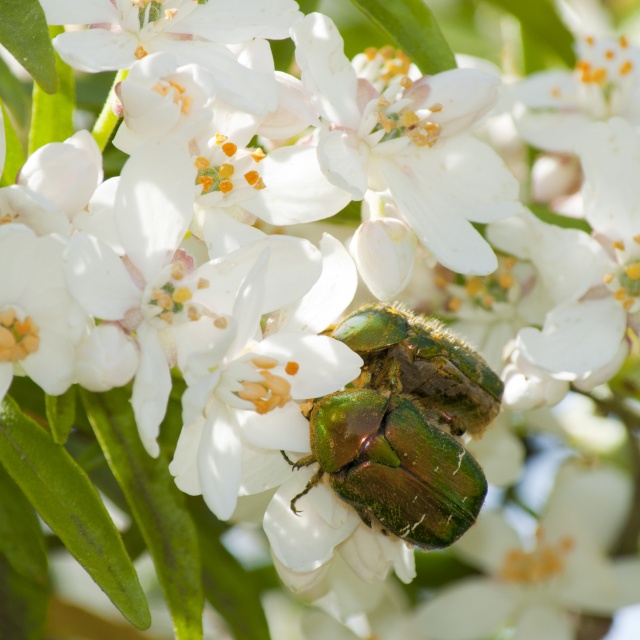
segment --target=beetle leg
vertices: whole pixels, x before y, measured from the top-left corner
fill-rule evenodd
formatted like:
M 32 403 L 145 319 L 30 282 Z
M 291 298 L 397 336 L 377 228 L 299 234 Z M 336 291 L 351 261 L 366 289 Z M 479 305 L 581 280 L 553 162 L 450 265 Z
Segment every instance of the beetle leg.
M 300 510 L 296 509 L 295 505 L 298 500 L 305 495 L 313 488 L 318 484 L 324 473 L 324 470 L 320 468 L 312 477 L 309 481 L 304 490 L 298 494 L 292 499 L 290 503 L 290 507 L 294 514 L 298 516 L 301 512 Z
M 287 463 L 294 469 L 291 470 L 296 470 L 300 468 L 309 466 L 317 461 L 312 454 L 301 458 L 295 462 L 290 459 L 282 449 L 280 452 Z

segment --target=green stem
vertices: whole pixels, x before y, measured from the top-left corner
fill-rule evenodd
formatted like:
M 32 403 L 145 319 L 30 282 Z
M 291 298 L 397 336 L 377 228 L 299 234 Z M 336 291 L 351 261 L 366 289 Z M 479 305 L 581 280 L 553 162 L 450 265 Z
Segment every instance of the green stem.
M 119 70 L 115 78 L 114 83 L 109 93 L 102 110 L 92 130 L 92 134 L 102 152 L 104 150 L 112 135 L 120 119 L 113 111 L 112 106 L 112 100 L 114 96 L 114 89 L 116 85 L 126 78 L 129 70 Z

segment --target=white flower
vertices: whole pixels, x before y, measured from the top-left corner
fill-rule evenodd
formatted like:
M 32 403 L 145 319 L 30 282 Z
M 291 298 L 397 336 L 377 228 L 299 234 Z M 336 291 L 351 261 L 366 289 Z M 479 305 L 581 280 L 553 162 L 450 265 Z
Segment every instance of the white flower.
M 168 53 L 157 53 L 147 56 L 133 65 L 125 79 L 117 86 L 116 91 L 122 105 L 124 122 L 119 127 L 113 142 L 116 147 L 128 153 L 145 140 L 159 140 L 168 135 L 187 143 L 211 120 L 211 113 L 206 109 L 215 91 L 210 73 L 197 65 L 178 66 L 175 57 Z
M 4 397 L 14 375 L 27 375 L 49 395 L 59 395 L 65 392 L 73 381 L 75 358 L 74 349 L 84 330 L 84 318 L 68 293 L 64 280 L 62 256 L 65 247 L 61 239 L 51 236 L 37 237 L 33 231 L 22 225 L 0 225 L 0 267 L 4 276 L 4 283 L 0 290 L 0 398 Z
M 454 547 L 465 559 L 488 573 L 488 577 L 469 578 L 451 586 L 426 604 L 418 614 L 418 619 L 429 631 L 434 640 L 474 640 L 492 636 L 505 625 L 515 625 L 517 638 L 524 640 L 548 638 L 568 640 L 575 637 L 574 619 L 570 614 L 583 612 L 606 617 L 620 607 L 637 602 L 640 597 L 640 561 L 629 556 L 608 560 L 606 552 L 614 542 L 630 507 L 631 485 L 629 478 L 610 467 L 589 468 L 576 464 L 568 464 L 561 472 L 540 523 L 534 546 L 526 549 L 502 515 L 492 512 L 483 513 L 476 524 Z M 462 607 L 466 615 L 459 615 Z
M 85 208 L 96 188 L 101 182 L 103 177 L 102 164 L 102 156 L 96 142 L 88 131 L 82 129 L 63 142 L 46 144 L 35 151 L 27 160 L 20 171 L 17 183 L 40 195 L 54 204 L 71 218 Z
M 80 4 L 72 0 L 44 0 L 42 4 L 49 24 L 90 24 L 88 29 L 60 34 L 54 41 L 57 51 L 68 64 L 84 71 L 95 72 L 128 68 L 137 60 L 157 51 L 169 51 L 177 57 L 179 64 L 198 63 L 214 72 L 219 97 L 237 107 L 268 114 L 277 105 L 277 90 L 273 75 L 273 61 L 270 72 L 254 70 L 241 62 L 229 46 L 244 43 L 256 38 L 282 39 L 288 37 L 288 29 L 300 16 L 296 3 L 291 0 L 270 0 L 268 6 L 257 0 L 210 0 L 206 2 L 195 2 L 191 0 L 175 0 L 165 3 L 146 0 L 96 0 Z
M 561 70 L 547 71 L 534 74 L 512 88 L 514 99 L 522 104 L 516 110 L 516 125 L 522 137 L 535 146 L 548 151 L 563 153 L 575 152 L 577 145 L 587 137 L 585 128 L 595 120 L 605 120 L 613 116 L 620 116 L 637 126 L 640 122 L 640 49 L 633 47 L 623 35 L 619 39 L 587 37 L 577 40 L 578 60 L 574 72 Z
M 420 239 L 445 266 L 464 273 L 489 273 L 496 268 L 496 259 L 488 244 L 469 222 L 487 222 L 514 214 L 519 210 L 517 183 L 498 156 L 486 145 L 462 133 L 491 108 L 496 98 L 497 78 L 473 70 L 459 69 L 412 81 L 406 76 L 396 76 L 381 95 L 369 82 L 357 79 L 356 72 L 342 52 L 343 42 L 332 21 L 319 14 L 310 14 L 292 28 L 292 36 L 296 44 L 296 58 L 302 72 L 302 81 L 311 94 L 323 122 L 318 149 L 321 167 L 331 182 L 350 192 L 355 199 L 362 199 L 368 189 L 383 191 L 388 188 L 401 213 Z

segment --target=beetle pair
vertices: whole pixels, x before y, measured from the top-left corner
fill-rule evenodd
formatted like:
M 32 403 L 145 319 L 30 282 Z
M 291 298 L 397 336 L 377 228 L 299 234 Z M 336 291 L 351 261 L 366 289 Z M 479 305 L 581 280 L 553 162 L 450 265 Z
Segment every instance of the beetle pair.
M 312 454 L 294 464 L 295 468 L 318 463 L 319 469 L 302 493 L 292 499 L 291 508 L 296 512 L 296 501 L 311 490 L 326 472 L 331 486 L 338 496 L 352 506 L 367 525 L 376 520 L 384 530 L 424 549 L 443 548 L 453 543 L 475 522 L 487 492 L 486 480 L 478 463 L 455 437 L 467 431 L 478 436 L 498 413 L 503 389 L 502 382 L 480 356 L 436 322 L 423 319 L 398 307 L 379 304 L 362 307 L 331 330 L 330 335 L 346 344 L 364 358 L 363 372 L 350 389 L 332 394 L 315 402 L 309 417 Z

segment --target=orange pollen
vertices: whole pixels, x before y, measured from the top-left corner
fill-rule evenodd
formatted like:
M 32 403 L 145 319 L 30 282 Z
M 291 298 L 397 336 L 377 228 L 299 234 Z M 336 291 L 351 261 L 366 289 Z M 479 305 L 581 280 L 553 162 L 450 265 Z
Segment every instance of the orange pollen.
M 244 174 L 244 177 L 248 184 L 253 186 L 257 182 L 260 177 L 257 171 L 253 170 Z
M 611 60 L 615 57 L 615 53 L 613 50 L 609 49 L 605 51 L 605 58 L 609 60 Z
M 21 321 L 17 319 L 14 309 L 10 308 L 0 311 L 0 362 L 8 362 L 15 363 L 20 361 L 38 350 L 40 342 L 39 332 L 39 328 L 30 316 L 27 316 Z
M 195 307 L 191 306 L 190 306 L 187 311 L 187 315 L 189 320 L 192 321 L 196 321 L 200 320 L 201 316 L 201 314 Z
M 629 60 L 627 60 L 620 66 L 619 71 L 620 75 L 626 75 L 632 71 L 633 69 L 633 63 Z
M 376 58 L 377 54 L 377 49 L 373 47 L 368 47 L 370 48 L 365 49 L 364 54 L 366 58 L 370 61 L 374 60 Z
M 595 42 L 595 38 L 592 36 L 587 36 L 585 39 L 588 45 L 593 46 Z
M 293 361 L 288 361 L 285 367 L 285 371 L 287 374 L 292 376 L 297 374 L 299 370 L 300 367 L 298 363 Z
M 231 164 L 226 163 L 219 166 L 219 176 L 225 179 L 229 178 L 233 175 L 235 171 L 235 167 Z
M 593 70 L 592 78 L 592 82 L 599 84 L 605 84 L 607 77 L 607 70 L 604 68 L 597 68 Z
M 224 194 L 228 193 L 233 190 L 233 183 L 229 180 L 224 180 L 219 183 L 219 190 Z
M 627 297 L 627 293 L 626 293 L 625 289 L 621 288 L 614 292 L 613 296 L 616 300 L 620 301 L 624 301 Z
M 500 574 L 503 580 L 510 582 L 535 584 L 552 578 L 563 572 L 565 567 L 565 557 L 574 547 L 574 542 L 572 538 L 566 536 L 555 545 L 546 544 L 539 539 L 537 546 L 532 552 L 526 552 L 520 549 L 513 549 L 505 555 Z
M 499 285 L 504 289 L 510 289 L 514 285 L 515 279 L 512 274 L 508 273 L 503 273 L 499 275 L 498 280 Z
M 200 170 L 208 168 L 210 165 L 210 163 L 208 159 L 202 156 L 198 156 L 195 160 L 194 164 L 196 168 Z
M 257 163 L 263 160 L 266 156 L 265 152 L 260 148 L 256 148 L 251 154 L 251 156 L 256 163 Z
M 203 190 L 208 191 L 212 188 L 213 184 L 213 178 L 210 176 L 201 176 L 198 178 L 198 182 L 203 186 Z
M 623 241 L 619 240 L 617 240 L 612 242 L 612 247 L 621 251 L 625 251 L 625 246 Z
M 465 289 L 468 295 L 473 296 L 485 290 L 485 286 L 482 280 L 478 277 L 470 277 L 465 284 Z
M 253 403 L 255 409 L 258 414 L 264 414 L 278 407 L 282 407 L 291 400 L 290 392 L 291 386 L 289 382 L 283 378 L 274 374 L 267 370 L 262 370 L 258 372 L 262 377 L 262 382 L 242 381 L 243 390 L 238 393 L 238 397 L 242 399 Z
M 237 151 L 237 145 L 231 142 L 225 142 L 222 146 L 222 150 L 227 157 L 232 157 Z
M 228 138 L 222 134 L 216 133 L 215 136 L 215 142 L 217 146 L 219 146 L 223 144 Z
M 629 45 L 628 39 L 623 35 L 621 35 L 618 41 L 621 48 L 627 48 Z
M 627 266 L 625 270 L 626 275 L 632 280 L 636 280 L 640 279 L 640 262 L 636 262 Z
M 148 54 L 144 48 L 140 45 L 135 49 L 134 54 L 135 58 L 139 60 L 147 56 Z

